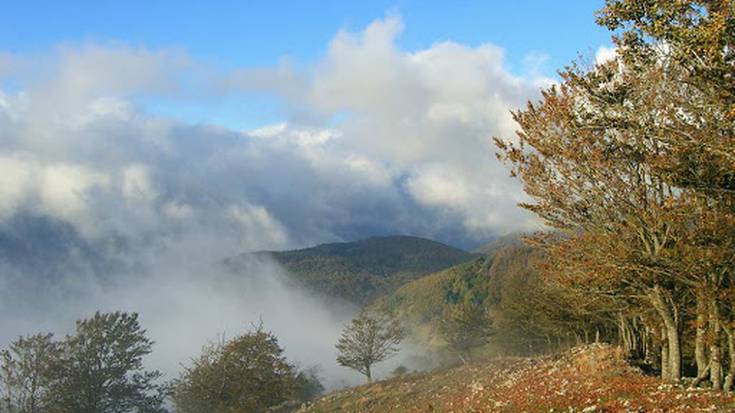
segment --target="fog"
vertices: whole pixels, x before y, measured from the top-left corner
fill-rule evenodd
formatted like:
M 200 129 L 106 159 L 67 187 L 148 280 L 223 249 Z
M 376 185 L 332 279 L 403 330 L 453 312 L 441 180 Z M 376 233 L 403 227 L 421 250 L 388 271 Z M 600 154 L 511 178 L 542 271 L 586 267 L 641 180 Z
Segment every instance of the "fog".
M 335 344 L 343 327 L 358 310 L 355 306 L 303 290 L 280 265 L 261 255 L 239 254 L 235 268 L 223 260 L 234 257 L 233 241 L 199 233 L 193 240 L 181 232 L 176 239 L 144 246 L 135 246 L 115 250 L 114 257 L 101 258 L 106 253 L 94 248 L 88 255 L 81 253 L 84 242 L 67 233 L 62 244 L 42 243 L 46 253 L 58 248 L 52 259 L 36 262 L 33 253 L 27 256 L 30 262 L 21 262 L 22 256 L 5 259 L 0 267 L 0 345 L 5 346 L 19 336 L 41 332 L 55 332 L 58 338 L 73 332 L 75 320 L 91 316 L 96 311 L 123 311 L 139 313 L 142 326 L 154 342 L 153 353 L 144 360 L 148 368 L 162 370 L 170 380 L 209 342 L 234 337 L 260 325 L 275 334 L 289 361 L 302 369 L 316 368 L 324 385 L 329 389 L 353 385 L 364 381 L 357 373 L 336 364 Z M 385 374 L 416 351 L 411 349 L 377 370 L 378 375 Z M 35 265 L 46 267 L 43 277 L 29 276 Z
M 334 346 L 341 328 L 355 310 L 347 305 L 331 304 L 294 286 L 277 264 L 260 259 L 245 260 L 238 274 L 230 273 L 210 256 L 198 258 L 198 251 L 165 252 L 147 263 L 138 263 L 136 273 L 116 272 L 107 276 L 91 273 L 60 274 L 53 282 L 32 282 L 7 266 L 2 269 L 3 300 L 0 304 L 0 340 L 4 345 L 19 335 L 50 331 L 62 335 L 73 331 L 75 319 L 91 316 L 96 311 L 126 311 L 139 313 L 141 323 L 155 343 L 153 352 L 146 360 L 146 367 L 160 369 L 170 378 L 175 377 L 181 366 L 197 355 L 203 345 L 222 336 L 231 338 L 253 328 L 262 321 L 264 327 L 276 335 L 289 360 L 304 368 L 317 366 L 326 386 L 332 387 L 355 379 L 354 375 L 334 363 Z

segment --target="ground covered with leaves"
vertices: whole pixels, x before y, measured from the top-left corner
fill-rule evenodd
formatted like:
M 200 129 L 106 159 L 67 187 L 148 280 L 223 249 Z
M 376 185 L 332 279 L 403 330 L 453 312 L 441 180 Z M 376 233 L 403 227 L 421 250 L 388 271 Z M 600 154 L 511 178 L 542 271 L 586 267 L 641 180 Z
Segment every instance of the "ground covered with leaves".
M 299 413 L 362 412 L 472 412 L 476 413 L 503 412 L 511 413 L 556 412 L 735 412 L 735 398 L 719 392 L 662 384 L 657 378 L 643 375 L 625 361 L 617 348 L 604 345 L 591 345 L 572 349 L 559 355 L 533 358 L 506 358 L 424 373 L 412 374 L 329 394 L 300 409 Z

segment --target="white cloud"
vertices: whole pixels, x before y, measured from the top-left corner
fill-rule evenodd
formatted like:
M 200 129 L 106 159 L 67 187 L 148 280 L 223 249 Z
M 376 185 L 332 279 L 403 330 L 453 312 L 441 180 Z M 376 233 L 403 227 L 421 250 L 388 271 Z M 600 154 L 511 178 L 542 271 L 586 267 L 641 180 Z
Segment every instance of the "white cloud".
M 194 210 L 191 206 L 184 203 L 174 202 L 168 202 L 162 206 L 162 210 L 165 216 L 175 219 L 182 220 L 188 219 L 192 218 L 194 214 Z
M 595 55 L 595 63 L 599 65 L 603 64 L 607 62 L 616 58 L 617 54 L 616 47 L 612 47 L 600 46 L 597 51 Z
M 147 203 L 154 201 L 157 195 L 152 183 L 149 170 L 146 166 L 139 164 L 134 164 L 124 167 L 122 179 L 122 190 L 124 197 L 131 201 Z
M 243 250 L 250 251 L 257 249 L 270 249 L 277 248 L 288 243 L 288 236 L 287 231 L 282 224 L 272 217 L 265 208 L 261 206 L 245 205 L 236 205 L 229 208 L 229 214 L 235 224 L 240 227 L 241 243 Z
M 528 228 L 532 221 L 516 207 L 521 186 L 507 176 L 507 170 L 493 158 L 494 150 L 490 138 L 494 136 L 513 137 L 516 126 L 509 112 L 538 94 L 539 87 L 550 85 L 553 81 L 538 74 L 544 56 L 538 53 L 534 60 L 536 68 L 526 77 L 514 75 L 506 69 L 503 49 L 490 44 L 471 47 L 451 42 L 437 43 L 426 49 L 410 52 L 399 50 L 395 40 L 403 28 L 400 18 L 391 17 L 373 23 L 360 34 L 341 32 L 331 43 L 327 54 L 310 77 L 306 74 L 299 76 L 305 84 L 297 89 L 305 92 L 296 99 L 284 95 L 292 107 L 302 105 L 301 112 L 316 107 L 324 117 L 341 116 L 337 127 L 342 136 L 341 148 L 387 164 L 393 177 L 411 176 L 407 190 L 420 205 L 433 208 L 450 209 L 465 226 L 473 228 L 471 236 L 486 237 L 494 233 Z M 427 165 L 439 165 L 445 175 L 456 179 L 429 179 L 426 175 Z M 505 219 L 487 220 L 488 210 L 498 216 Z
M 110 183 L 109 177 L 103 174 L 78 165 L 66 164 L 45 166 L 41 172 L 40 185 L 40 206 L 41 210 L 52 216 L 61 218 L 75 225 L 84 235 L 92 235 L 97 233 L 94 221 L 90 219 L 94 216 L 91 211 L 90 198 L 94 189 L 107 187 Z
M 75 226 L 87 236 L 121 235 L 146 238 L 191 228 L 216 232 L 229 227 L 237 215 L 240 231 L 232 240 L 248 248 L 281 247 L 392 232 L 411 233 L 469 243 L 500 233 L 529 227 L 529 216 L 515 207 L 522 190 L 493 157 L 492 136 L 512 137 L 515 125 L 508 111 L 537 95 L 538 84 L 547 81 L 539 75 L 517 76 L 506 68 L 503 49 L 491 44 L 471 47 L 449 41 L 420 50 L 404 52 L 395 43 L 404 25 L 396 16 L 373 22 L 362 33 L 339 32 L 329 45 L 326 55 L 313 66 L 298 70 L 285 61 L 272 68 L 242 69 L 220 78 L 216 70 L 194 71 L 200 64 L 178 51 L 153 51 L 121 45 L 65 45 L 33 67 L 46 67 L 27 73 L 13 73 L 23 88 L 14 94 L 5 93 L 0 110 L 0 126 L 6 135 L 0 146 L 8 176 L 0 212 L 6 218 L 24 208 L 24 202 L 37 195 L 41 212 Z M 242 133 L 214 126 L 188 126 L 176 120 L 151 116 L 132 103 L 137 96 L 197 96 L 204 93 L 233 94 L 271 92 L 281 97 L 289 114 L 284 121 Z M 195 84 L 215 85 L 213 90 L 186 90 L 186 80 L 205 73 L 212 78 Z M 17 160 L 17 153 L 33 154 L 31 163 Z M 230 205 L 244 205 L 243 210 L 233 214 Z M 540 53 L 533 62 L 543 62 Z
M 454 171 L 448 170 L 440 165 L 435 165 L 419 171 L 408 182 L 408 187 L 411 193 L 423 203 L 431 205 L 449 207 L 458 210 L 462 210 L 472 198 L 471 190 L 466 185 L 463 177 L 456 175 Z
M 0 155 L 0 222 L 12 216 L 27 198 L 28 194 L 27 192 L 33 178 L 33 169 L 27 160 L 20 159 L 10 156 Z

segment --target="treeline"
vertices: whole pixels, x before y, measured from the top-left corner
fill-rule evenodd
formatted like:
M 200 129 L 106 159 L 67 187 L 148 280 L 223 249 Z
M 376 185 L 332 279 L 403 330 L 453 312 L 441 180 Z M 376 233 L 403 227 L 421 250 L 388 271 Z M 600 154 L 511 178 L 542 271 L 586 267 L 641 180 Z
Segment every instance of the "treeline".
M 616 58 L 593 65 L 574 64 L 561 71 L 561 83 L 543 91 L 542 99 L 513 114 L 520 127 L 516 140 L 495 139 L 501 159 L 510 163 L 532 201 L 523 205 L 556 230 L 533 237 L 530 242 L 543 249 L 546 256 L 538 270 L 542 284 L 528 299 L 543 310 L 544 322 L 536 326 L 551 338 L 589 332 L 602 339 L 620 342 L 633 354 L 657 363 L 664 380 L 679 381 L 689 368 L 698 383 L 708 379 L 713 388 L 731 390 L 735 376 L 735 294 L 732 275 L 735 270 L 735 3 L 731 0 L 609 0 L 597 16 L 598 23 L 615 31 Z
M 0 413 L 164 413 L 173 405 L 176 412 L 194 413 L 255 412 L 289 411 L 324 390 L 314 371 L 300 371 L 286 360 L 275 336 L 258 326 L 251 331 L 227 341 L 220 341 L 206 346 L 199 357 L 191 361 L 178 378 L 172 381 L 165 381 L 161 372 L 145 370 L 142 359 L 151 353 L 153 344 L 139 324 L 138 315 L 121 312 L 99 313 L 77 322 L 75 333 L 57 341 L 52 334 L 38 334 L 19 338 L 0 353 Z

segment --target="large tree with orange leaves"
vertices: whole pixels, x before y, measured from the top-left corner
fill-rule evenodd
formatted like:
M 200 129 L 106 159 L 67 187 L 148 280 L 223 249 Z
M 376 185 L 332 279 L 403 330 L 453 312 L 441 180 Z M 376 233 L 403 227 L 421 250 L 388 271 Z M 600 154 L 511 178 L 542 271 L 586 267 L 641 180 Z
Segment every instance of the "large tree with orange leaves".
M 510 162 L 533 202 L 523 205 L 566 235 L 547 247 L 551 261 L 562 263 L 602 291 L 613 291 L 632 305 L 645 303 L 655 310 L 662 333 L 662 376 L 675 381 L 681 377 L 681 342 L 682 320 L 692 300 L 698 301 L 708 320 L 710 343 L 708 371 L 715 388 L 721 386 L 720 330 L 733 331 L 722 296 L 731 285 L 733 195 L 735 191 L 735 168 L 733 74 L 733 1 L 710 1 L 610 0 L 599 15 L 599 22 L 617 31 L 618 58 L 586 69 L 575 64 L 561 73 L 562 84 L 544 91 L 541 101 L 513 114 L 520 127 L 517 141 L 495 139 L 502 158 Z

